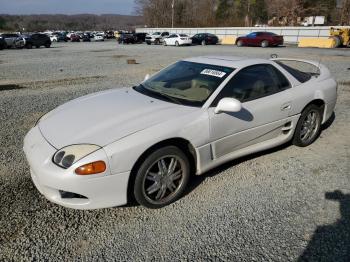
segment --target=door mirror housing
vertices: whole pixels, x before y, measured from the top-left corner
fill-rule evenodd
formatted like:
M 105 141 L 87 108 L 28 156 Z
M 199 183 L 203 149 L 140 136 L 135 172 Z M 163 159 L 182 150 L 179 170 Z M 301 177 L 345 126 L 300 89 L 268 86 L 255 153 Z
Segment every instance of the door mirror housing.
M 223 112 L 238 112 L 242 109 L 242 105 L 240 101 L 234 98 L 224 98 L 222 99 L 221 99 L 216 107 L 214 112 L 217 114 Z

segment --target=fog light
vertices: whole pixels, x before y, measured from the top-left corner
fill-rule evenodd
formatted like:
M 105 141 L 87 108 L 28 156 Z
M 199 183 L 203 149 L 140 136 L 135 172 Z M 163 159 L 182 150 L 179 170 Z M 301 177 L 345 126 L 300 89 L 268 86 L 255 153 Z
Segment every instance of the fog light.
M 77 168 L 76 167 L 75 173 L 79 175 L 89 175 L 101 173 L 105 171 L 106 169 L 106 165 L 104 161 L 97 161 L 95 162 L 83 165 Z

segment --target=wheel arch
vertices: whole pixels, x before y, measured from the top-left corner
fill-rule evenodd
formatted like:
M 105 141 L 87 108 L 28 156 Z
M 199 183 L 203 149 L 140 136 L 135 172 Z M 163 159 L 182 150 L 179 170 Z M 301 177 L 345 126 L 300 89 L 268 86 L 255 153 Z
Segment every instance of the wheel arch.
M 164 140 L 163 140 L 151 146 L 147 149 L 138 157 L 133 166 L 130 173 L 127 190 L 127 197 L 128 203 L 134 201 L 133 188 L 133 183 L 135 179 L 137 172 L 138 167 L 140 166 L 149 154 L 160 148 L 167 146 L 175 146 L 182 150 L 188 158 L 190 164 L 191 170 L 191 174 L 194 174 L 196 172 L 197 162 L 197 157 L 195 149 L 191 142 L 186 139 L 179 137 L 176 137 Z
M 324 100 L 320 98 L 316 98 L 310 102 L 303 108 L 301 112 L 303 112 L 308 106 L 312 104 L 318 106 L 322 111 L 322 123 L 325 116 L 326 111 L 325 108 L 326 104 Z

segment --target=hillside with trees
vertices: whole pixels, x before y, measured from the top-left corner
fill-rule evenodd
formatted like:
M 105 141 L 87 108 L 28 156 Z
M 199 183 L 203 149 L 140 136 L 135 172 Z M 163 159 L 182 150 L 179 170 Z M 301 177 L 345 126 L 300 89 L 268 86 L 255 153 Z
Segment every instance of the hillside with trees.
M 285 25 L 289 26 L 298 25 L 303 17 L 312 16 L 325 16 L 328 25 L 350 24 L 350 0 L 174 0 L 174 27 L 191 27 L 224 26 L 251 26 L 255 24 Z M 147 25 L 151 27 L 167 27 L 171 26 L 172 14 L 172 0 L 135 0 L 137 13 L 143 16 Z
M 0 31 L 29 31 L 27 32 L 50 30 L 103 30 L 130 29 L 144 24 L 142 16 L 116 15 L 112 14 L 98 15 L 87 14 L 71 15 L 63 15 L 59 14 L 57 15 L 0 15 Z

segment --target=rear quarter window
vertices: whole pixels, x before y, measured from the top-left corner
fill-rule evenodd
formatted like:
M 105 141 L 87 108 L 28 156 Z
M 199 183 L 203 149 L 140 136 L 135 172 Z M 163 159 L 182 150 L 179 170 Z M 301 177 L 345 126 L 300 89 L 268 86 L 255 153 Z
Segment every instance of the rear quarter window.
M 317 77 L 320 73 L 319 68 L 309 63 L 304 62 L 300 61 L 278 60 L 280 61 L 274 61 L 300 82 L 304 83 L 308 81 L 313 77 Z

